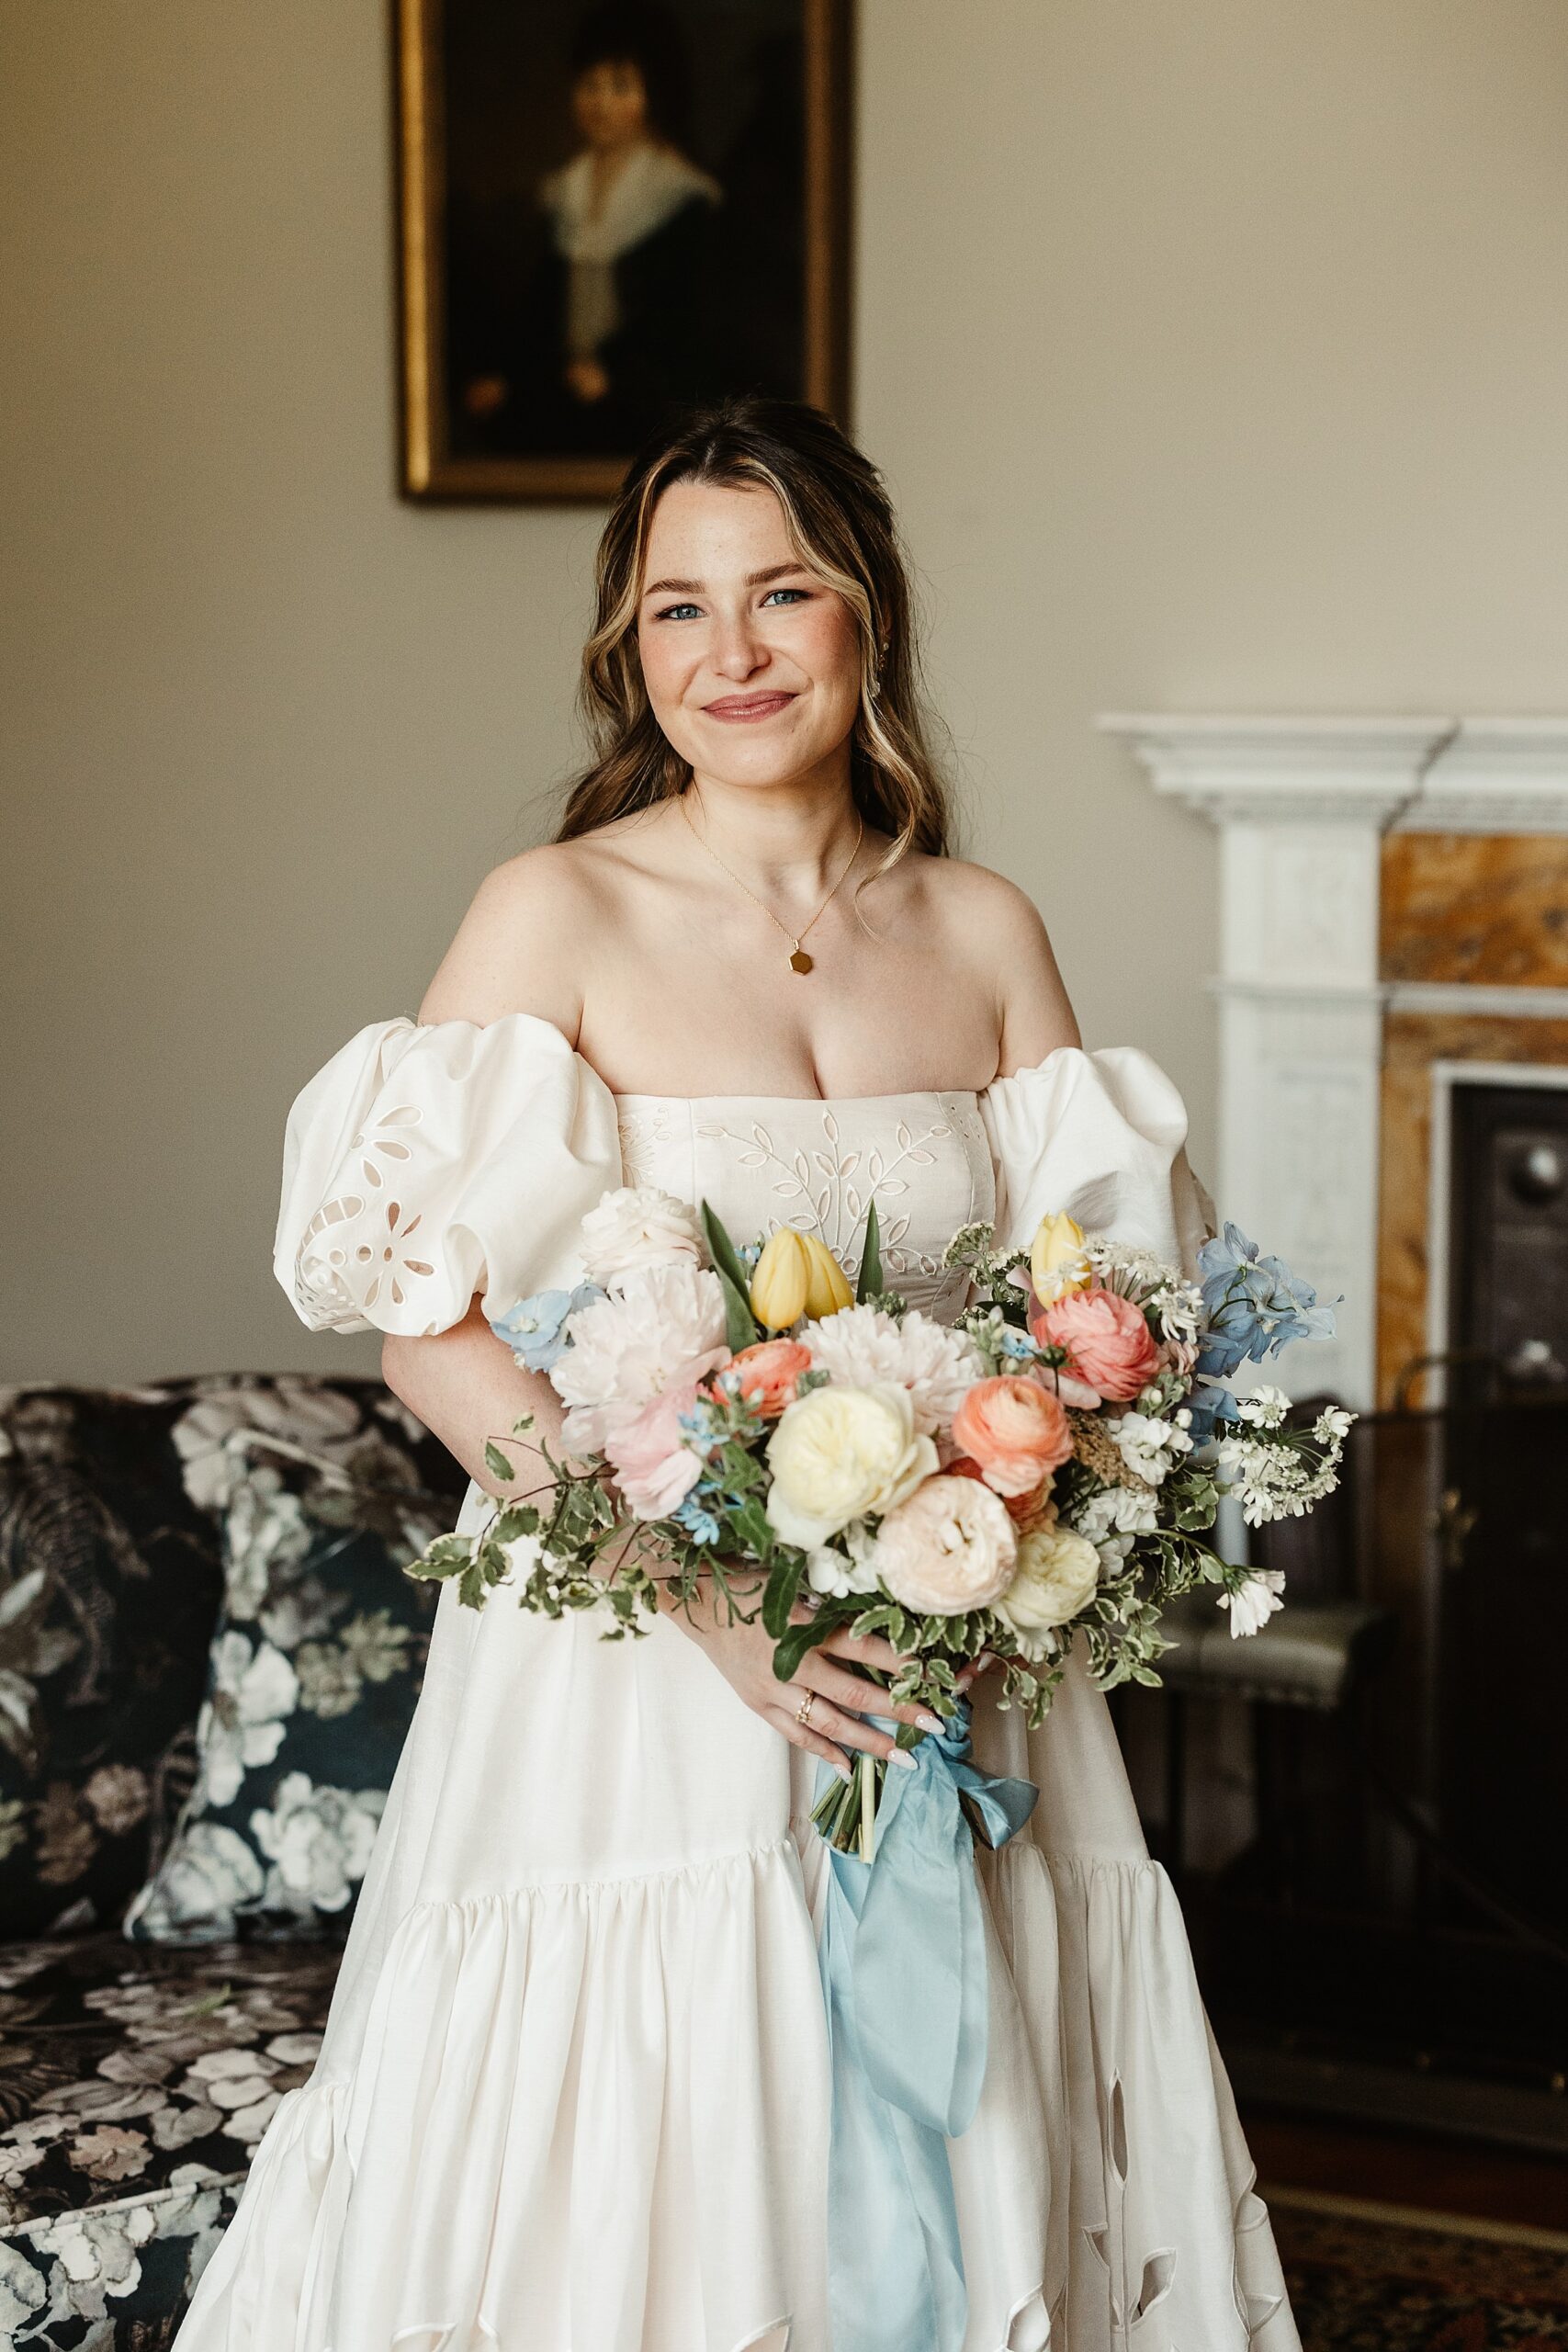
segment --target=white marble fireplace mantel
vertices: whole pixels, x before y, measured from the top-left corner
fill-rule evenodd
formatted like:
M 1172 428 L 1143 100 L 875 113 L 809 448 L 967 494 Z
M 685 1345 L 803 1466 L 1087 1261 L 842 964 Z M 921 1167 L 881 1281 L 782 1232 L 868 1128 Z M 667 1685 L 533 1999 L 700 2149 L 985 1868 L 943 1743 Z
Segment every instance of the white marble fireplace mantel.
M 1381 840 L 1387 831 L 1568 834 L 1568 718 L 1348 718 L 1107 715 L 1100 727 L 1129 742 L 1160 794 L 1179 798 L 1216 823 L 1221 834 L 1221 929 L 1215 980 L 1221 1038 L 1220 1148 L 1215 1188 L 1221 1209 L 1333 1296 L 1343 1294 L 1337 1339 L 1295 1351 L 1284 1374 L 1297 1395 L 1325 1388 L 1361 1407 L 1375 1396 L 1379 1114 L 1382 1023 L 1387 1005 L 1432 992 L 1384 985 L 1378 967 Z M 1568 1014 L 1568 990 L 1522 989 L 1501 993 L 1519 1014 Z

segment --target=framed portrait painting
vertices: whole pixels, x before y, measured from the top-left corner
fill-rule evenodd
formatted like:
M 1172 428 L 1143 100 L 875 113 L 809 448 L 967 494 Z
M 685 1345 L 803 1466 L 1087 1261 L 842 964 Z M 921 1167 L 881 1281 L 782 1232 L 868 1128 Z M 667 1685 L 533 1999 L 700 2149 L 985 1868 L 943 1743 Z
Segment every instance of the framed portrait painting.
M 846 395 L 850 0 L 397 0 L 402 488 L 413 499 L 609 499 L 634 451 L 675 409 L 741 390 L 809 400 L 840 413 Z

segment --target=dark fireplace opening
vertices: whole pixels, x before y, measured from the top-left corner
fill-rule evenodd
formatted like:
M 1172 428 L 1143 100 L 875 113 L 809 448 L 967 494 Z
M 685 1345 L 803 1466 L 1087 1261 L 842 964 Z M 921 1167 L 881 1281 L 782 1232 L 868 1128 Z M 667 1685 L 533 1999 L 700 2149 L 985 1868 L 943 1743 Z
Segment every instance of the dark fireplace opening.
M 1448 1293 L 1449 1395 L 1455 1403 L 1476 1405 L 1521 1392 L 1568 1391 L 1568 1087 L 1479 1082 L 1455 1084 L 1451 1096 Z

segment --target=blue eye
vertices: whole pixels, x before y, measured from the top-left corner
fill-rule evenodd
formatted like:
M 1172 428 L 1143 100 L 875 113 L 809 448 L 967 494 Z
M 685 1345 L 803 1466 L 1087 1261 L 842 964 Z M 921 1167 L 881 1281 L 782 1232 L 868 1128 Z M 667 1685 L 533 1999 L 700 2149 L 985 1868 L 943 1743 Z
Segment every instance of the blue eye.
M 806 601 L 808 593 L 796 588 L 777 588 L 770 593 L 763 600 L 764 605 L 773 603 L 777 597 L 794 601 Z
M 698 614 L 700 609 L 695 604 L 688 602 L 667 607 L 660 611 L 658 617 L 662 620 L 678 620 L 687 618 Z

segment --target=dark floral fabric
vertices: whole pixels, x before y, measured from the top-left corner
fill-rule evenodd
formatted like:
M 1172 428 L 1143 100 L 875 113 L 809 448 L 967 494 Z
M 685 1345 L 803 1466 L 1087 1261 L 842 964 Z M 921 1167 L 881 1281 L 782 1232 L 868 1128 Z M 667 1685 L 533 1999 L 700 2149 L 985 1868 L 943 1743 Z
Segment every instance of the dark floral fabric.
M 131 1391 L 22 1388 L 0 1393 L 0 1929 L 10 1938 L 116 1922 L 146 1873 L 190 1784 L 194 1765 L 191 1730 L 201 1696 L 208 1645 L 222 1589 L 215 1523 L 186 1490 L 171 1431 L 190 1400 L 188 1387 Z
M 227 1585 L 197 1733 L 197 1780 L 160 1866 L 128 1914 L 127 1931 L 138 1939 L 190 1940 L 232 1936 L 241 1923 L 275 1932 L 342 1931 L 361 1883 L 421 1681 L 437 1589 L 400 1571 L 456 1515 L 455 1468 L 383 1390 L 372 1401 L 340 1386 L 318 1386 L 279 1401 L 275 1429 L 257 1425 L 256 1396 L 234 1392 L 199 1396 L 173 1431 L 195 1500 L 221 1513 Z
M 210 1946 L 194 1953 L 130 1947 L 117 1935 L 97 1935 L 0 1949 L 0 2343 L 19 2352 L 149 2352 L 168 2343 L 195 2281 L 232 2212 L 251 2156 L 281 2098 L 307 2078 L 317 2054 L 340 1954 L 325 1944 Z

